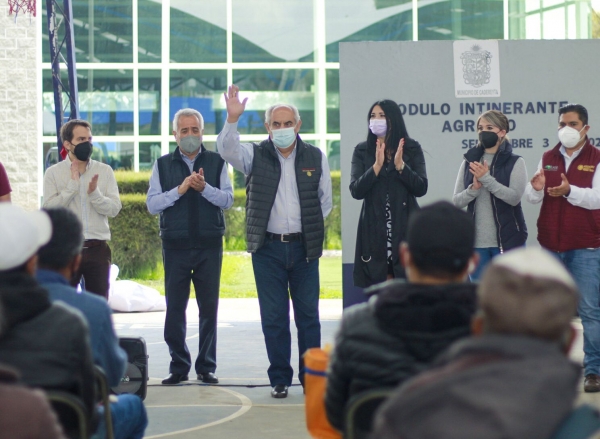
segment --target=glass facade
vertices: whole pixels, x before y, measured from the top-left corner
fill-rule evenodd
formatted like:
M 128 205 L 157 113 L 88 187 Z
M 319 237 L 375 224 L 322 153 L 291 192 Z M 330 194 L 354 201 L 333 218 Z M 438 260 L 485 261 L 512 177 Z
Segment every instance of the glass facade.
M 81 115 L 92 123 L 97 157 L 115 168 L 139 170 L 149 169 L 157 158 L 175 148 L 172 132 L 172 117 L 179 108 L 192 107 L 203 113 L 205 121 L 204 144 L 214 151 L 216 138 L 227 118 L 222 94 L 233 81 L 249 99 L 239 127 L 243 142 L 265 139 L 263 120 L 265 108 L 277 102 L 292 102 L 299 108 L 302 119 L 301 137 L 326 151 L 333 169 L 339 169 L 340 120 L 339 115 L 339 42 L 480 39 L 577 39 L 600 38 L 600 0 L 588 0 L 290 0 L 275 2 L 267 0 L 72 0 L 80 109 Z M 43 109 L 43 155 L 51 161 L 56 155 L 53 89 L 45 12 L 42 22 L 43 95 L 40 104 Z

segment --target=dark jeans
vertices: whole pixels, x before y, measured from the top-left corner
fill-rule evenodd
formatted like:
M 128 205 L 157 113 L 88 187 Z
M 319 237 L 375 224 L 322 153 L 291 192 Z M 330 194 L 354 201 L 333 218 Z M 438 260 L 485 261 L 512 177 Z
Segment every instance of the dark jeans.
M 318 304 L 319 300 L 319 259 L 307 261 L 304 247 L 301 241 L 285 243 L 266 238 L 265 243 L 259 250 L 252 254 L 252 260 L 260 307 L 262 328 L 270 364 L 268 374 L 272 387 L 278 384 L 291 385 L 293 376 L 293 369 L 290 364 L 291 356 L 291 340 L 289 310 L 289 297 L 291 296 L 296 327 L 298 331 L 299 368 L 298 377 L 303 384 L 304 370 L 302 356 L 308 348 L 319 347 L 321 338 Z
M 167 307 L 165 322 L 164 337 L 169 349 L 171 360 L 169 371 L 173 373 L 187 374 L 191 368 L 191 356 L 185 341 L 186 333 L 186 310 L 190 293 L 190 282 L 193 282 L 199 311 L 199 352 L 195 364 L 196 373 L 216 372 L 216 338 L 217 317 L 222 257 L 222 246 L 217 248 L 189 249 L 163 249 L 163 258 L 165 274 L 165 287 Z
M 82 277 L 83 277 L 86 291 L 90 293 L 98 295 L 108 299 L 109 285 L 109 275 L 111 264 L 111 250 L 106 241 L 91 240 L 84 242 L 82 253 L 82 260 L 78 271 L 71 281 L 71 285 L 75 287 L 79 284 Z

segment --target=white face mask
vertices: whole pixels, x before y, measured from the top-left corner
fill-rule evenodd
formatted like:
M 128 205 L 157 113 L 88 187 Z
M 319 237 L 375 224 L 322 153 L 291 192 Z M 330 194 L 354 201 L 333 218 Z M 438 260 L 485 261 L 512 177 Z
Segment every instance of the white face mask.
M 580 131 L 568 126 L 565 126 L 558 131 L 558 137 L 562 145 L 566 148 L 573 148 L 578 144 L 581 139 L 581 132 L 585 127 Z

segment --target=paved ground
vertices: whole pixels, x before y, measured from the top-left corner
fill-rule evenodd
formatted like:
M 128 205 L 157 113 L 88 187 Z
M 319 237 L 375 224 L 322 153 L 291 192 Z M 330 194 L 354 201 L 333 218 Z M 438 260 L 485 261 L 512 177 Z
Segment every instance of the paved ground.
M 301 387 L 297 384 L 290 389 L 288 399 L 276 400 L 269 396 L 270 388 L 266 373 L 268 363 L 260 323 L 257 299 L 222 299 L 220 303 L 218 333 L 217 372 L 220 382 L 219 386 L 209 386 L 195 380 L 195 373 L 191 375 L 192 380 L 181 386 L 162 386 L 159 381 L 168 374 L 169 354 L 163 339 L 164 312 L 115 314 L 114 319 L 119 336 L 142 336 L 146 340 L 149 357 L 149 374 L 150 378 L 147 397 L 145 401 L 149 416 L 149 423 L 146 438 L 168 438 L 183 439 L 200 437 L 204 439 L 219 438 L 266 438 L 305 439 L 309 437 L 304 422 L 304 400 Z M 342 300 L 322 300 L 320 305 L 323 344 L 332 342 L 342 311 Z M 194 359 L 198 349 L 198 311 L 195 301 L 191 301 L 188 310 L 188 345 Z M 581 399 L 600 407 L 600 395 L 583 394 Z M 581 340 L 579 336 L 572 356 L 575 361 L 582 361 Z M 298 363 L 297 352 L 293 349 L 292 366 Z M 296 346 L 294 322 L 292 322 L 293 345 Z

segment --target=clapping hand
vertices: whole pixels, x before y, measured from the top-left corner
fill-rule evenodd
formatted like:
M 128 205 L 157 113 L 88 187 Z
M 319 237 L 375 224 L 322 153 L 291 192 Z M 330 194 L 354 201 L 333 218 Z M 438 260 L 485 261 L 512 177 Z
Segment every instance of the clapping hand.
M 480 179 L 489 172 L 489 167 L 487 161 L 488 160 L 484 160 L 484 163 L 482 164 L 478 162 L 471 162 L 469 166 L 470 166 L 470 171 L 478 180 Z
M 203 192 L 204 188 L 205 188 L 206 184 L 203 171 L 203 168 L 200 168 L 198 172 L 199 173 L 194 172 L 192 173 L 190 181 L 190 186 L 195 190 L 199 192 Z
M 404 163 L 403 158 L 403 154 L 404 138 L 402 138 L 399 143 L 396 154 L 395 153 L 394 160 L 394 165 L 396 169 L 396 170 L 400 171 L 403 167 Z
M 541 169 L 531 178 L 530 182 L 533 188 L 537 191 L 539 191 L 543 189 L 545 185 L 545 175 L 543 169 Z
M 99 175 L 97 174 L 95 174 L 92 178 L 89 184 L 87 193 L 90 194 L 97 188 L 98 178 L 99 180 Z
M 385 142 L 384 142 L 379 139 L 377 139 L 376 143 L 376 147 L 375 164 L 373 165 L 373 169 L 376 175 L 378 175 L 382 168 L 385 161 Z
M 473 182 L 471 186 L 471 189 L 475 190 L 479 190 L 482 186 L 481 181 L 480 183 L 476 176 L 473 177 Z
M 548 194 L 553 197 L 567 196 L 569 195 L 571 190 L 569 182 L 565 175 L 561 172 L 561 177 L 562 181 L 560 185 L 556 187 L 548 188 Z

